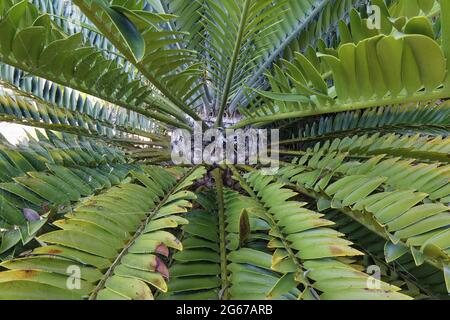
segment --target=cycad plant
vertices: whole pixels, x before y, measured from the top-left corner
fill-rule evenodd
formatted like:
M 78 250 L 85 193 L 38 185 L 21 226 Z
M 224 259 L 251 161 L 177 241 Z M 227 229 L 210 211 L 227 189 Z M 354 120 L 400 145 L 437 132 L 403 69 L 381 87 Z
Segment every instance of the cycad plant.
M 313 299 L 442 299 L 450 293 L 450 137 L 450 9 L 449 0 L 0 0 L 0 120 L 37 128 L 23 141 L 14 145 L 0 135 L 0 299 Z M 279 129 L 280 142 L 270 150 L 280 158 L 280 168 L 268 174 L 262 166 L 225 162 L 177 166 L 170 160 L 174 128 L 192 132 L 198 122 L 203 129 Z

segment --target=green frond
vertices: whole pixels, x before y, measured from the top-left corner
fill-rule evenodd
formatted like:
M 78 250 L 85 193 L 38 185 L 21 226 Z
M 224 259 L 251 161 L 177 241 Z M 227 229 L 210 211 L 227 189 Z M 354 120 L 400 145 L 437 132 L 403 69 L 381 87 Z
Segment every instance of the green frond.
M 420 30 L 408 33 L 407 25 L 400 30 L 392 31 L 392 27 L 385 33 L 371 30 L 367 35 L 361 36 L 353 42 L 342 39 L 338 48 L 321 48 L 305 55 L 297 51 L 291 61 L 282 60 L 279 66 L 275 65 L 272 73 L 267 75 L 270 85 L 271 91 L 254 90 L 267 101 L 267 106 L 241 111 L 246 117 L 237 127 L 258 123 L 264 123 L 288 119 L 381 106 L 443 99 L 449 96 L 449 90 L 446 83 L 447 73 L 445 50 L 434 36 Z M 354 25 L 365 26 L 357 12 L 353 10 L 355 14 L 350 16 Z M 431 22 L 424 17 L 428 23 L 424 25 L 432 26 Z M 385 20 L 392 17 L 384 16 Z M 353 19 L 360 19 L 356 23 Z M 429 61 L 433 61 L 431 68 Z
M 157 25 L 166 23 L 170 18 L 161 14 L 153 13 L 145 10 L 142 3 L 138 4 L 131 4 L 123 1 L 116 5 L 114 2 L 98 0 L 75 0 L 74 2 L 92 22 L 144 76 L 166 97 L 174 104 L 196 120 L 200 120 L 197 114 L 187 107 L 187 103 L 199 89 L 191 91 L 202 72 L 191 51 L 179 49 L 173 49 L 169 46 L 175 45 L 182 41 L 183 33 L 164 29 Z
M 365 265 L 369 266 L 374 264 L 381 268 L 383 281 L 395 284 L 402 288 L 402 292 L 417 299 L 429 299 L 444 298 L 448 293 L 444 282 L 442 273 L 434 267 L 428 264 L 417 266 L 411 253 L 406 253 L 399 257 L 398 255 L 403 252 L 397 247 L 387 242 L 381 237 L 368 229 L 363 225 L 349 217 L 334 209 L 330 209 L 326 213 L 325 217 L 337 224 L 333 227 L 338 231 L 346 234 L 348 239 L 355 243 L 358 249 L 366 253 L 367 257 Z
M 38 298 L 35 293 L 44 290 L 46 299 L 128 299 L 144 300 L 153 299 L 153 293 L 156 289 L 164 292 L 168 290 L 164 278 L 168 277 L 166 264 L 156 254 L 168 257 L 171 249 L 182 250 L 181 244 L 175 236 L 166 230 L 175 228 L 186 220 L 171 216 L 190 205 L 190 201 L 196 195 L 182 190 L 203 175 L 204 169 L 182 170 L 175 170 L 173 174 L 166 170 L 154 167 L 143 167 L 144 173 L 136 173 L 134 182 L 122 184 L 111 189 L 82 203 L 62 219 L 53 223 L 57 230 L 46 233 L 38 237 L 40 242 L 50 244 L 36 249 L 27 257 L 5 261 L 0 265 L 9 270 L 0 273 L 0 290 L 4 298 L 24 298 L 29 299 Z M 72 290 L 67 287 L 67 273 L 78 269 L 81 273 L 80 285 Z M 178 182 L 175 174 L 183 176 Z M 131 195 L 140 201 L 130 200 Z
M 138 80 L 132 80 L 119 64 L 112 60 L 105 58 L 99 49 L 85 45 L 81 34 L 66 35 L 46 14 L 41 14 L 30 2 L 13 0 L 14 5 L 9 8 L 4 6 L 0 23 L 0 29 L 2 33 L 0 54 L 3 62 L 33 74 L 92 95 L 158 120 L 163 120 L 177 126 L 178 122 L 171 120 L 158 112 L 151 111 L 152 108 L 161 108 L 165 111 L 171 110 L 163 99 L 151 95 L 152 90 Z M 34 45 L 26 46 L 22 45 L 29 42 Z M 174 111 L 170 111 L 175 115 L 178 114 Z
M 28 110 L 16 111 L 14 107 L 4 108 L 4 112 L 7 116 L 9 112 L 14 112 L 18 117 L 17 121 L 23 121 L 21 114 L 29 121 L 34 120 L 33 127 L 38 121 L 45 123 L 51 121 L 69 124 L 74 127 L 81 126 L 98 133 L 109 136 L 116 135 L 115 129 L 119 129 L 123 134 L 136 135 L 152 139 L 157 139 L 157 135 L 153 134 L 162 125 L 136 113 L 84 94 L 73 89 L 61 86 L 44 79 L 27 75 L 19 69 L 0 63 L 0 84 L 5 88 L 9 89 L 26 104 L 33 102 L 40 105 L 34 112 Z M 6 92 L 1 91 L 3 96 L 7 96 Z M 55 111 L 59 116 L 52 115 Z M 31 109 L 28 105 L 25 109 Z M 10 121 L 14 121 L 13 116 Z M 22 109 L 26 107 L 21 105 Z M 83 118 L 77 121 L 79 117 Z
M 53 133 L 47 131 L 47 137 L 41 134 L 39 142 L 30 137 L 28 143 L 23 143 L 15 147 L 4 144 L 0 147 L 0 166 L 2 170 L 0 177 L 0 220 L 2 231 L 2 241 L 0 247 L 0 254 L 8 256 L 16 253 L 8 251 L 20 241 L 22 245 L 26 245 L 33 240 L 36 233 L 44 226 L 48 219 L 54 216 L 66 213 L 73 203 L 80 201 L 84 197 L 90 196 L 95 193 L 121 183 L 126 177 L 133 166 L 126 164 L 123 155 L 119 150 L 97 143 L 79 140 L 74 137 L 67 136 L 59 138 Z M 27 210 L 31 210 L 31 216 L 27 215 Z M 104 156 L 98 157 L 101 152 Z
M 292 300 L 418 300 L 447 299 L 450 291 L 450 208 L 450 0 L 0 0 L 0 300 L 32 300 Z M 176 152 L 192 157 L 196 165 L 174 165 Z M 227 160 L 206 164 L 210 151 L 216 159 L 226 155 Z
M 271 269 L 285 274 L 268 294 L 269 297 L 280 293 L 280 288 L 301 286 L 302 288 L 299 298 L 304 299 L 406 299 L 410 298 L 397 292 L 401 289 L 380 282 L 381 289 L 368 288 L 369 276 L 359 270 L 346 258 L 361 255 L 362 253 L 350 247 L 351 242 L 342 238 L 343 234 L 337 233 L 328 228 L 333 222 L 323 219 L 322 215 L 305 208 L 306 203 L 288 200 L 296 196 L 295 192 L 285 188 L 283 184 L 275 182 L 273 177 L 261 175 L 260 173 L 251 173 L 245 178 L 249 186 L 254 190 L 252 198 L 258 202 L 264 213 L 264 219 L 272 227 L 269 234 L 272 238 L 267 247 L 275 250 L 272 257 Z M 344 277 L 347 281 L 341 281 Z
M 338 21 L 345 18 L 354 6 L 358 6 L 361 1 L 355 0 L 333 1 L 315 1 L 301 2 L 293 0 L 289 0 L 286 4 L 286 18 L 279 22 L 280 26 L 266 41 L 269 53 L 267 58 L 262 59 L 260 65 L 251 78 L 247 80 L 244 87 L 254 88 L 260 87 L 264 80 L 262 79 L 268 67 L 280 57 L 290 60 L 294 52 L 302 52 L 309 46 L 314 45 L 319 39 L 326 38 L 327 43 L 331 43 L 335 28 Z M 230 109 L 234 110 L 244 97 L 245 89 L 240 90 L 230 105 Z M 300 20 L 298 17 L 304 17 Z
M 340 210 L 344 214 L 357 221 L 388 241 L 390 246 L 394 247 L 397 255 L 394 259 L 387 257 L 389 263 L 410 251 L 418 267 L 426 262 L 441 270 L 446 268 L 448 257 L 446 250 L 449 244 L 447 234 L 448 220 L 450 216 L 446 198 L 448 193 L 448 166 L 442 166 L 413 164 L 414 160 L 399 161 L 399 159 L 389 159 L 381 162 L 382 157 L 373 158 L 364 163 L 352 162 L 343 162 L 345 155 L 328 154 L 324 155 L 319 153 L 313 157 L 305 156 L 296 164 L 284 167 L 279 173 L 280 177 L 295 184 L 295 188 L 318 201 L 318 209 L 322 211 L 331 208 Z M 434 178 L 430 179 L 423 173 L 433 171 Z
M 388 154 L 392 156 L 397 156 L 409 158 L 415 158 L 427 161 L 438 161 L 448 163 L 449 159 L 448 155 L 450 151 L 449 137 L 435 136 L 423 136 L 419 134 L 413 135 L 403 134 L 388 134 L 384 135 L 378 133 L 370 135 L 356 135 L 340 139 L 328 140 L 322 143 L 317 143 L 311 151 L 316 152 L 324 151 L 329 153 L 334 151 L 347 152 L 353 155 L 368 156 L 375 155 Z M 289 150 L 285 153 L 289 154 Z
M 322 141 L 332 138 L 350 136 L 358 134 L 376 132 L 390 132 L 412 134 L 418 133 L 429 135 L 438 135 L 447 136 L 449 131 L 450 121 L 450 105 L 447 101 L 441 104 L 417 105 L 403 105 L 388 107 L 381 107 L 372 109 L 353 111 L 322 117 L 320 119 L 301 123 L 295 122 L 285 125 L 286 128 L 291 129 L 301 125 L 299 133 L 280 142 L 280 145 L 307 145 L 318 141 Z
M 168 284 L 169 289 L 168 293 L 159 295 L 159 299 L 183 300 L 210 299 L 218 300 L 220 288 L 220 257 L 218 241 L 218 224 L 217 209 L 215 203 L 215 196 L 209 193 L 199 193 L 197 201 L 201 208 L 188 212 L 184 217 L 189 223 L 182 227 L 182 239 L 183 251 L 176 253 L 173 257 L 172 265 L 170 266 L 169 271 L 171 278 Z

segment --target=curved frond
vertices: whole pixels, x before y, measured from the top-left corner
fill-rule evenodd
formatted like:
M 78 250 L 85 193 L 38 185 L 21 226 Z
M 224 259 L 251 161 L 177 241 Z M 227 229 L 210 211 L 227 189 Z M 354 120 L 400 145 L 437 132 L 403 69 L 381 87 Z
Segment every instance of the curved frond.
M 183 33 L 166 29 L 160 24 L 165 24 L 171 17 L 166 15 L 149 12 L 143 6 L 143 2 L 135 3 L 120 1 L 90 0 L 75 0 L 74 3 L 78 5 L 83 12 L 91 21 L 120 51 L 157 89 L 175 105 L 191 116 L 195 120 L 200 120 L 199 116 L 186 105 L 196 94 L 200 87 L 196 83 L 201 73 L 199 65 L 195 60 L 193 53 L 188 50 L 177 48 L 177 44 L 182 41 Z
M 448 75 L 446 63 L 448 59 L 444 54 L 445 50 L 434 36 L 420 30 L 409 33 L 405 29 L 409 25 L 403 26 L 400 33 L 391 25 L 388 32 L 370 32 L 353 42 L 342 39 L 338 48 L 319 48 L 318 52 L 310 52 L 306 56 L 299 52 L 295 53 L 292 61 L 282 60 L 281 66 L 274 66 L 274 71 L 267 75 L 271 86 L 271 92 L 256 90 L 260 95 L 269 101 L 266 106 L 242 111 L 247 118 L 239 123 L 239 127 L 252 124 L 270 122 L 286 119 L 369 108 L 371 107 L 442 99 L 449 97 L 449 90 L 446 82 Z M 421 24 L 422 29 L 432 25 L 428 18 L 423 17 L 427 23 Z M 359 25 L 365 26 L 358 14 L 353 17 L 359 19 Z M 433 66 L 428 65 L 431 60 Z
M 254 191 L 253 198 L 257 200 L 265 211 L 266 220 L 271 227 L 272 239 L 267 246 L 275 250 L 272 257 L 272 269 L 286 274 L 278 281 L 283 283 L 282 287 L 286 287 L 286 282 L 303 287 L 300 298 L 305 299 L 407 299 L 410 298 L 397 292 L 401 289 L 392 286 L 379 283 L 382 289 L 371 288 L 368 284 L 369 276 L 357 270 L 346 257 L 352 257 L 363 254 L 350 247 L 351 242 L 342 238 L 343 234 L 337 233 L 327 227 L 335 223 L 324 219 L 322 215 L 305 208 L 306 203 L 289 200 L 298 194 L 285 188 L 283 184 L 273 181 L 274 177 L 264 176 L 259 173 L 251 173 L 245 178 L 248 184 Z M 278 292 L 276 285 L 271 292 Z M 344 277 L 347 281 L 341 281 Z
M 185 175 L 177 182 L 176 177 L 169 172 L 160 168 L 150 167 L 144 168 L 145 174 L 136 173 L 136 182 L 120 185 L 83 203 L 61 220 L 53 223 L 60 229 L 42 235 L 38 238 L 41 242 L 51 244 L 35 249 L 30 256 L 4 262 L 0 265 L 9 270 L 0 273 L 0 289 L 3 297 L 37 299 L 36 293 L 45 290 L 45 299 L 79 299 L 83 298 L 120 300 L 127 299 L 147 300 L 153 298 L 152 287 L 162 291 L 168 290 L 164 278 L 168 277 L 167 267 L 158 255 L 168 257 L 170 253 L 169 248 L 182 250 L 181 243 L 165 229 L 172 229 L 186 220 L 171 216 L 174 205 L 180 208 L 191 206 L 188 200 L 194 195 L 182 190 L 202 175 L 202 169 L 195 169 L 188 172 L 177 170 L 173 173 Z M 67 280 L 70 276 L 70 270 L 79 270 L 81 275 L 79 287 L 67 288 Z M 128 200 L 131 194 L 140 201 Z M 31 277 L 23 277 L 24 272 Z
M 152 90 L 144 86 L 141 81 L 130 79 L 129 75 L 124 71 L 121 65 L 112 60 L 105 58 L 100 50 L 84 45 L 82 34 L 67 35 L 49 18 L 48 14 L 41 14 L 32 4 L 27 1 L 8 0 L 11 6 L 4 6 L 0 23 L 0 29 L 3 35 L 0 41 L 0 58 L 6 63 L 36 75 L 66 86 L 79 90 L 147 116 L 177 126 L 182 125 L 159 112 L 151 111 L 152 108 L 161 109 L 174 115 L 179 116 L 164 100 L 152 94 Z M 23 43 L 29 43 L 34 44 L 29 46 Z
M 418 266 L 426 262 L 439 269 L 446 269 L 449 253 L 445 251 L 449 244 L 446 236 L 450 216 L 446 198 L 448 194 L 448 166 L 436 167 L 435 165 L 413 164 L 413 160 L 409 161 L 400 161 L 396 159 L 381 161 L 381 157 L 371 159 L 364 163 L 343 162 L 344 156 L 334 154 L 324 155 L 320 153 L 313 157 L 304 156 L 297 165 L 287 166 L 278 173 L 285 179 L 294 183 L 300 192 L 312 197 L 318 201 L 318 209 L 323 210 L 331 208 L 337 209 L 365 226 L 386 240 L 395 252 L 396 258 L 386 257 L 390 262 L 410 252 Z M 428 179 L 424 172 L 432 171 L 435 177 Z

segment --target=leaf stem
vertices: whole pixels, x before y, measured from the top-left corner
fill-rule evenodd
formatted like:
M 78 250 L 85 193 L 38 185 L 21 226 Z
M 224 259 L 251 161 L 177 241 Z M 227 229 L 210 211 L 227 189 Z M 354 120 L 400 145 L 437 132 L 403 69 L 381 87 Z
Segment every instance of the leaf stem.
M 312 116 L 334 113 L 363 109 L 388 105 L 403 104 L 408 103 L 442 99 L 450 97 L 450 88 L 447 88 L 429 93 L 422 93 L 406 97 L 405 96 L 392 98 L 385 98 L 378 100 L 374 100 L 362 101 L 334 106 L 330 106 L 326 108 L 312 109 L 289 112 L 282 112 L 270 115 L 248 118 L 243 120 L 235 125 L 230 127 L 230 129 L 238 129 L 253 124 L 265 122 L 275 122 L 275 121 Z
M 220 253 L 221 275 L 221 284 L 222 300 L 228 300 L 229 296 L 228 293 L 229 282 L 228 281 L 228 271 L 227 266 L 228 266 L 226 245 L 225 228 L 225 209 L 223 195 L 223 186 L 222 173 L 221 169 L 218 168 L 214 170 L 213 169 L 212 174 L 214 178 L 216 186 L 217 199 L 218 205 L 219 230 L 220 246 Z
M 232 84 L 235 70 L 239 54 L 241 49 L 245 28 L 247 23 L 248 15 L 250 7 L 252 0 L 245 0 L 245 1 L 238 31 L 237 37 L 234 48 L 232 58 L 230 62 L 230 66 L 227 73 L 224 90 L 215 126 L 216 128 L 222 126 L 224 113 L 228 100 L 231 89 Z

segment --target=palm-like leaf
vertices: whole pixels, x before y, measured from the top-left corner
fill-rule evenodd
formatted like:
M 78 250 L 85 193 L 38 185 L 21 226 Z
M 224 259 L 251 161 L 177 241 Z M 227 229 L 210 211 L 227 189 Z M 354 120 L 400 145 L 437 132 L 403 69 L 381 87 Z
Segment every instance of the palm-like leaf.
M 71 299 L 143 300 L 205 299 L 222 300 L 259 299 L 301 300 L 354 299 L 443 299 L 450 291 L 450 191 L 449 186 L 450 0 L 339 0 L 229 0 L 225 1 L 139 0 L 4 0 L 0 2 L 0 121 L 24 125 L 28 128 L 24 140 L 13 144 L 0 133 L 0 299 Z M 176 128 L 194 131 L 194 120 L 217 127 L 280 129 L 281 142 L 269 151 L 280 156 L 280 170 L 270 175 L 259 165 L 252 167 L 220 163 L 216 166 L 176 167 L 171 165 L 171 130 Z M 380 28 L 372 29 L 369 5 L 379 6 Z M 380 280 L 369 276 L 375 264 L 380 269 Z

